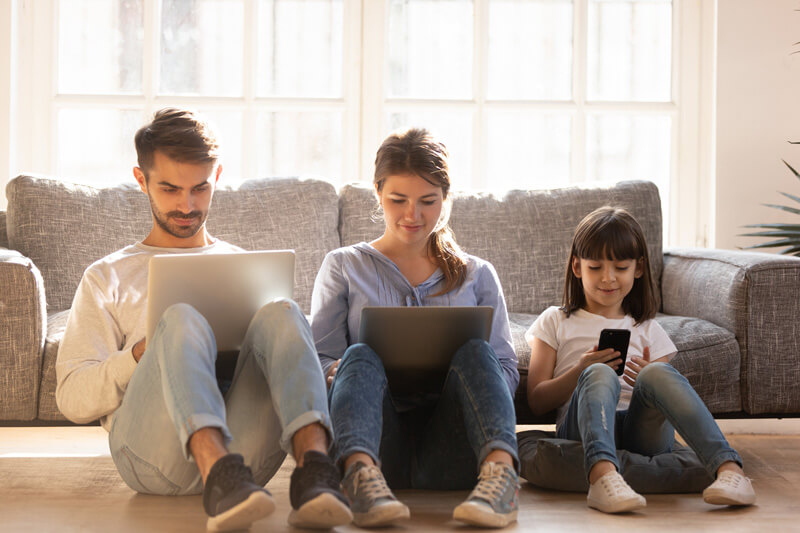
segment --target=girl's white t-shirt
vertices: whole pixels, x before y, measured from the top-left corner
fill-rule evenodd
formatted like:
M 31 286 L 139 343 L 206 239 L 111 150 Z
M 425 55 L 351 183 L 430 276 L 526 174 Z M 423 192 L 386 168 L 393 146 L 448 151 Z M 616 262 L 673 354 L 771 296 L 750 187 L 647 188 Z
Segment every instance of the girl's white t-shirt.
M 662 358 L 662 362 L 668 362 L 676 354 L 677 350 L 674 344 L 660 325 L 655 320 L 648 320 L 638 325 L 634 325 L 634 319 L 628 315 L 621 318 L 613 319 L 590 313 L 582 309 L 573 312 L 569 318 L 559 307 L 551 306 L 543 312 L 525 334 L 526 341 L 532 346 L 534 338 L 538 338 L 556 350 L 556 361 L 553 378 L 561 376 L 576 364 L 582 354 L 596 346 L 599 340 L 600 332 L 604 329 L 627 329 L 632 332 L 628 352 L 628 360 L 633 356 L 642 357 L 644 348 L 649 346 L 651 362 Z M 621 392 L 617 410 L 623 410 L 628 407 L 633 388 L 620 377 Z M 558 408 L 557 426 L 562 424 L 569 404 L 569 400 Z

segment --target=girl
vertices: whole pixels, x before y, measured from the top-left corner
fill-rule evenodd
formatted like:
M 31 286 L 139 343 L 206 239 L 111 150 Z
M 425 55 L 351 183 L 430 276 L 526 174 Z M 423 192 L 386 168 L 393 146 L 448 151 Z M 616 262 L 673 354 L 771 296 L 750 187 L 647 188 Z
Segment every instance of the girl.
M 454 510 L 454 519 L 479 526 L 502 527 L 517 519 L 518 464 L 513 397 L 519 378 L 504 298 L 495 270 L 488 262 L 461 252 L 447 226 L 449 181 L 446 148 L 423 129 L 412 129 L 404 133 L 390 135 L 377 152 L 374 184 L 376 197 L 385 217 L 385 230 L 380 238 L 332 251 L 326 257 L 316 279 L 312 299 L 312 328 L 322 366 L 330 386 L 329 399 L 335 438 L 335 459 L 345 473 L 342 485 L 352 505 L 355 524 L 365 527 L 386 525 L 409 516 L 409 509 L 395 498 L 389 488 L 456 489 L 475 487 L 469 498 Z M 431 397 L 397 396 L 389 389 L 381 360 L 367 344 L 353 344 L 358 337 L 362 307 L 369 306 L 464 306 L 489 305 L 495 308 L 490 343 L 472 339 L 454 354 L 442 392 Z
M 526 334 L 532 353 L 527 391 L 528 402 L 534 413 L 542 414 L 558 407 L 557 437 L 582 441 L 585 452 L 584 464 L 590 484 L 587 500 L 590 507 L 609 513 L 630 511 L 646 506 L 645 498 L 633 491 L 618 472 L 619 466 L 615 450 L 619 448 L 650 456 L 671 451 L 676 429 L 716 479 L 702 494 L 706 503 L 722 505 L 751 505 L 756 499 L 750 480 L 743 475 L 741 458 L 728 444 L 705 405 L 685 378 L 666 362 L 676 353 L 676 348 L 663 330 L 653 319 L 656 309 L 646 244 L 641 227 L 631 215 L 622 209 L 603 207 L 592 212 L 581 221 L 575 232 L 567 265 L 563 307 L 550 307 L 539 316 Z M 604 328 L 631 330 L 628 362 L 621 377 L 614 372 L 621 364 L 620 353 L 611 349 L 598 350 L 597 341 Z

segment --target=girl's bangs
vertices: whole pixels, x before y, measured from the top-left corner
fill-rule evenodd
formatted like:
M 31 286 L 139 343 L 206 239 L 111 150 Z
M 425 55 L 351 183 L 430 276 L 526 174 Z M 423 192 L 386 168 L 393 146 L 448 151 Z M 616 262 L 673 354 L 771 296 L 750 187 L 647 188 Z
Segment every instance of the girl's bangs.
M 636 234 L 626 225 L 615 220 L 602 225 L 594 230 L 586 233 L 584 242 L 576 243 L 576 252 L 579 257 L 594 260 L 623 260 L 632 259 L 637 260 L 643 257 L 644 253 L 640 246 Z

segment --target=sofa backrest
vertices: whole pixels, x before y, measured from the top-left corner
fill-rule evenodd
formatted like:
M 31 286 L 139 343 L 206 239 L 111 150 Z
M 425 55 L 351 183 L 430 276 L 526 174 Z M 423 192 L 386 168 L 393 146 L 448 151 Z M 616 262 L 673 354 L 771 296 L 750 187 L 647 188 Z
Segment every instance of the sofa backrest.
M 8 248 L 9 244 L 6 229 L 6 213 L 4 210 L 0 210 L 0 247 Z
M 7 222 L 10 247 L 31 258 L 42 273 L 49 312 L 69 308 L 84 270 L 94 261 L 114 251 L 144 238 L 152 226 L 148 199 L 134 183 L 101 189 L 41 177 L 19 176 L 7 185 L 8 208 Z M 247 249 L 293 249 L 297 252 L 295 300 L 308 313 L 313 282 L 326 252 L 339 246 L 337 194 L 333 186 L 323 180 L 283 179 L 248 180 L 236 188 L 220 187 L 215 194 L 208 221 L 211 235 Z
M 561 304 L 565 268 L 573 232 L 579 221 L 592 210 L 605 205 L 622 207 L 630 211 L 643 227 L 649 250 L 653 277 L 657 284 L 656 294 L 660 304 L 660 279 L 663 266 L 661 205 L 657 187 L 652 182 L 628 181 L 613 185 L 592 185 L 551 190 L 511 191 L 504 195 L 453 193 L 451 225 L 458 242 L 466 252 L 488 260 L 495 266 L 503 286 L 509 312 L 538 314 L 548 306 Z M 383 222 L 373 216 L 377 205 L 370 185 L 347 185 L 340 190 L 341 237 L 343 246 L 371 240 L 381 235 L 384 227 Z

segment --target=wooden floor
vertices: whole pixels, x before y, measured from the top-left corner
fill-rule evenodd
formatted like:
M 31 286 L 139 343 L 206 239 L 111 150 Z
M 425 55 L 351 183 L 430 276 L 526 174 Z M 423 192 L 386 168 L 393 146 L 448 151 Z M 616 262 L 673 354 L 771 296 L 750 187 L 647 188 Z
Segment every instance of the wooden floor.
M 7 428 L 0 428 L 0 532 L 141 532 L 158 531 L 177 532 L 204 531 L 205 520 L 200 497 L 159 497 L 139 495 L 127 488 L 119 477 L 109 455 L 105 431 L 98 427 Z M 503 531 L 532 532 L 637 531 L 671 531 L 770 532 L 800 531 L 800 435 L 760 435 L 728 434 L 730 442 L 743 456 L 747 473 L 753 479 L 758 498 L 757 506 L 742 509 L 720 508 L 703 504 L 700 494 L 648 495 L 648 506 L 642 512 L 621 516 L 606 515 L 586 508 L 585 494 L 544 491 L 522 482 L 519 522 Z M 412 519 L 401 526 L 382 531 L 437 531 L 472 530 L 451 520 L 452 508 L 467 496 L 467 492 L 398 491 L 397 495 L 411 507 Z M 276 512 L 250 529 L 254 532 L 275 532 L 294 531 L 285 523 L 289 511 L 288 481 L 293 463 L 288 459 L 278 474 L 267 486 L 279 502 Z M 352 526 L 335 528 L 341 533 L 361 530 Z

